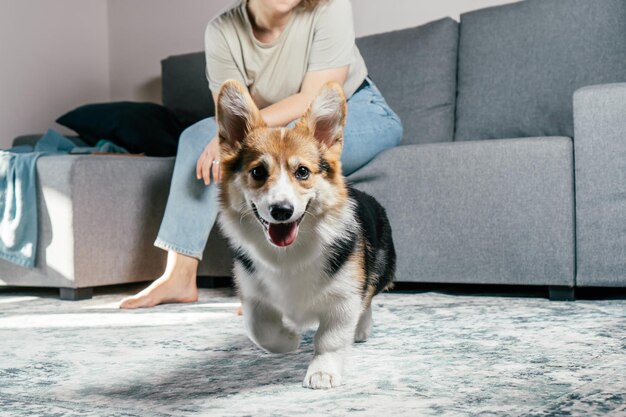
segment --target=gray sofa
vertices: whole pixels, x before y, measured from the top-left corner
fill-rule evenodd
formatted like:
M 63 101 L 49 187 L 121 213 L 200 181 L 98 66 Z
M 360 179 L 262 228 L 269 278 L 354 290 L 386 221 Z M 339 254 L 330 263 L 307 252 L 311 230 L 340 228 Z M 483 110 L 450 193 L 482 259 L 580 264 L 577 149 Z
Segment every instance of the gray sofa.
M 572 298 L 575 286 L 626 286 L 626 3 L 622 0 L 529 0 L 463 14 L 459 23 L 447 18 L 419 27 L 357 39 L 373 79 L 404 122 L 405 134 L 402 146 L 384 152 L 349 178 L 355 186 L 372 194 L 386 206 L 392 224 L 398 256 L 397 282 L 548 285 L 551 298 Z M 63 299 L 89 298 L 93 286 L 150 280 L 162 273 L 166 254 L 152 246 L 165 205 L 174 158 L 132 158 L 109 156 L 63 156 L 41 158 L 38 163 L 41 235 L 36 269 L 28 270 L 0 260 L 0 283 L 6 285 L 60 287 Z M 185 119 L 195 120 L 212 115 L 214 110 L 205 79 L 203 53 L 169 57 L 162 62 L 163 103 Z M 213 230 L 198 274 L 208 276 L 229 276 L 232 256 L 218 230 Z

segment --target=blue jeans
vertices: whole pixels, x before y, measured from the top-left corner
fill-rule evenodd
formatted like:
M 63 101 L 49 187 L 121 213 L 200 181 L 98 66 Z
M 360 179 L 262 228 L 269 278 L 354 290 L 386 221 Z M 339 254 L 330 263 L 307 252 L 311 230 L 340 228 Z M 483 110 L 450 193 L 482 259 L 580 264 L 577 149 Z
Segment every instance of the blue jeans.
M 203 180 L 196 179 L 196 162 L 208 143 L 216 134 L 217 129 L 215 119 L 211 117 L 200 121 L 186 129 L 180 137 L 175 165 L 167 205 L 155 246 L 180 253 L 201 260 L 209 234 L 215 222 L 218 211 L 218 186 L 213 183 L 205 187 Z M 382 151 L 398 145 L 402 138 L 403 130 L 398 116 L 391 110 L 374 84 L 371 83 L 357 92 L 348 100 L 348 113 L 344 136 L 344 147 L 341 159 L 344 176 L 348 175 L 360 168 Z

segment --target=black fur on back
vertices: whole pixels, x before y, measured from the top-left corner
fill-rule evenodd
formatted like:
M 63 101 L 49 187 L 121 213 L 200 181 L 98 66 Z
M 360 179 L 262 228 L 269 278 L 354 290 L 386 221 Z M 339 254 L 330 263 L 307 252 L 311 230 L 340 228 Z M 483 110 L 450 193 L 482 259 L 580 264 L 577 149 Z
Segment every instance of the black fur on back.
M 357 248 L 357 242 L 361 239 L 363 243 L 363 255 L 365 271 L 365 281 L 362 289 L 364 294 L 373 287 L 374 294 L 391 287 L 395 273 L 396 257 L 392 236 L 391 227 L 384 208 L 372 196 L 348 186 L 348 197 L 354 203 L 356 220 L 359 229 L 351 230 L 346 236 L 332 244 L 329 251 L 331 255 L 325 268 L 328 275 L 331 276 L 337 273 Z
M 357 241 L 357 231 L 349 231 L 348 234 L 332 244 L 329 251 L 331 255 L 326 266 L 325 271 L 329 276 L 332 276 L 339 271 L 355 250 Z
M 363 192 L 348 186 L 349 198 L 356 203 L 356 214 L 365 244 L 365 251 L 364 256 L 366 281 L 363 290 L 367 291 L 370 286 L 374 286 L 377 293 L 387 288 L 391 287 L 394 277 L 396 265 L 396 255 L 392 237 L 391 227 L 385 210 L 375 198 Z

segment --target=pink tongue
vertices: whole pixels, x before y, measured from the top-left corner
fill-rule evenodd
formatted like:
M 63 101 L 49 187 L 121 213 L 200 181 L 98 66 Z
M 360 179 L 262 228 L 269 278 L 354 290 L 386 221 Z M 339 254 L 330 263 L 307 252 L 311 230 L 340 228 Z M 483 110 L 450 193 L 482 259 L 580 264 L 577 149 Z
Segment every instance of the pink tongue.
M 271 222 L 269 225 L 269 235 L 273 243 L 278 246 L 283 247 L 291 245 L 296 239 L 298 232 L 298 227 L 297 222 L 292 222 L 290 223 L 272 224 Z

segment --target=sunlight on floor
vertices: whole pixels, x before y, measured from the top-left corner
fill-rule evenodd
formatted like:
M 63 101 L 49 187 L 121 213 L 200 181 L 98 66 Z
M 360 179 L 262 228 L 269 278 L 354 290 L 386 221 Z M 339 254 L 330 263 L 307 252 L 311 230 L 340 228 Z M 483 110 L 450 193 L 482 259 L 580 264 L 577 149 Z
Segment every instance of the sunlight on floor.
M 37 299 L 40 297 L 28 296 L 20 296 L 16 297 L 12 297 L 0 298 L 0 304 L 4 304 L 20 302 L 28 301 Z
M 235 303 L 213 303 L 207 304 L 209 303 L 203 304 L 204 303 L 191 304 L 187 307 L 190 308 L 209 308 L 213 309 L 220 308 L 233 308 L 235 309 L 241 306 L 241 303 L 237 302 Z
M 5 317 L 0 318 L 0 329 L 23 329 L 46 328 L 115 327 L 133 327 L 137 326 L 146 327 L 193 324 L 221 318 L 232 318 L 235 314 L 222 312 L 192 313 L 165 313 L 152 311 L 148 314 L 139 314 L 132 312 L 107 313 L 63 314 L 50 314 L 42 315 L 34 314 Z
M 225 311 L 229 311 L 234 310 L 241 306 L 241 303 L 204 303 L 200 302 L 198 303 L 190 303 L 184 305 L 186 309 L 224 309 Z M 81 306 L 81 309 L 86 310 L 119 310 L 119 301 L 116 301 L 95 306 L 91 305 L 87 305 Z M 137 310 L 140 311 L 153 311 L 148 309 Z M 120 296 L 120 301 L 122 298 Z

